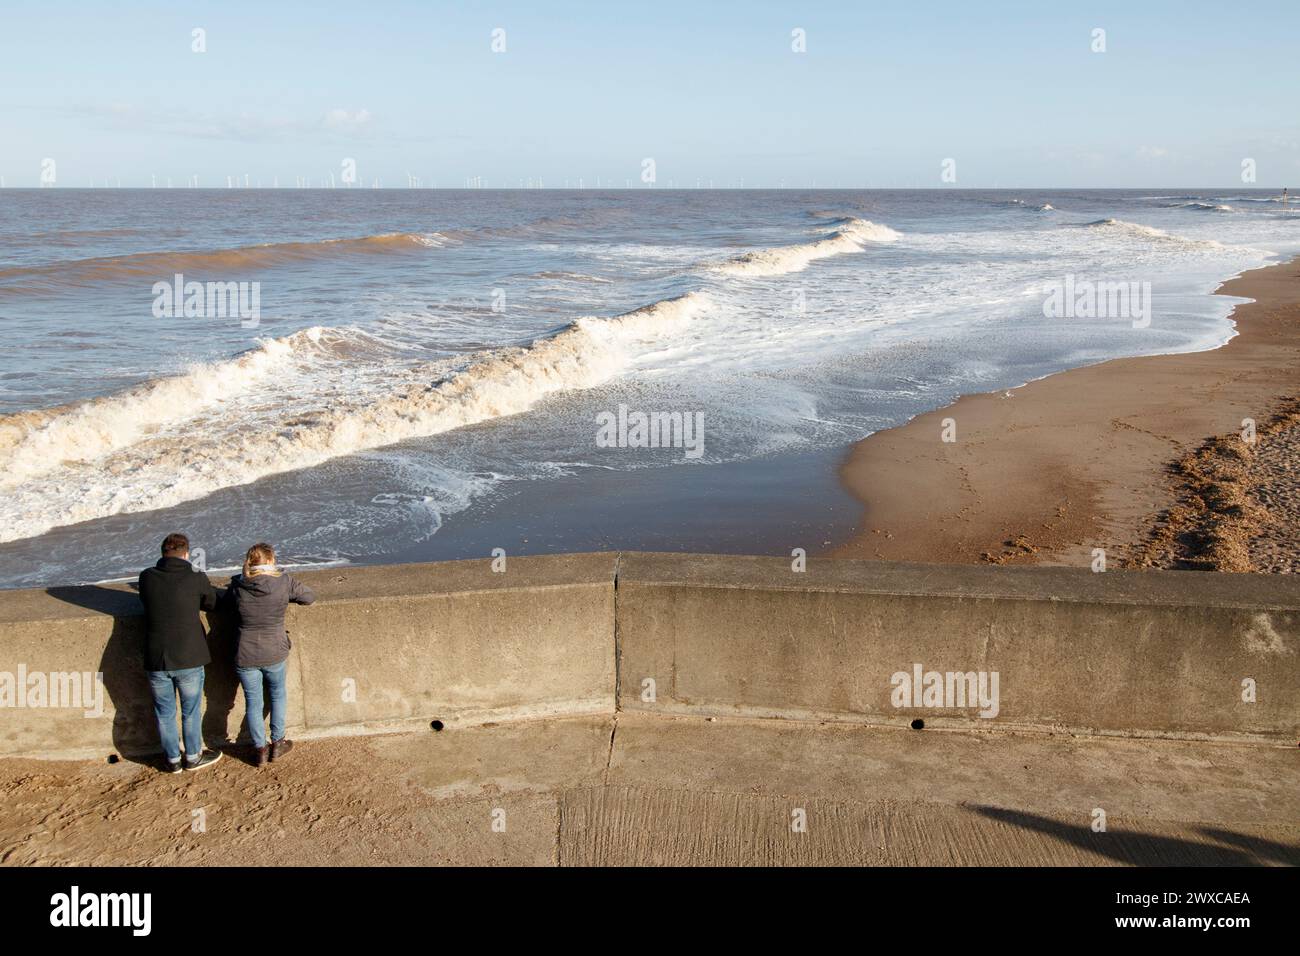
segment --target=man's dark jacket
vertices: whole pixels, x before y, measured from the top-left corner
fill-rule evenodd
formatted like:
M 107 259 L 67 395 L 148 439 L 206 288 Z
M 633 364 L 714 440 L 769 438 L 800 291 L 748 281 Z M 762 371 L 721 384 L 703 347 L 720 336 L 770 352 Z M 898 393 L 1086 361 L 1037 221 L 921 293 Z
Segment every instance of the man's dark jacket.
M 139 581 L 139 593 L 145 609 L 146 626 L 145 669 L 149 671 L 176 670 L 204 666 L 211 660 L 205 631 L 199 615 L 200 610 L 210 611 L 216 608 L 218 593 L 204 572 L 194 570 L 189 561 L 173 557 L 162 557 L 154 567 L 142 570 Z

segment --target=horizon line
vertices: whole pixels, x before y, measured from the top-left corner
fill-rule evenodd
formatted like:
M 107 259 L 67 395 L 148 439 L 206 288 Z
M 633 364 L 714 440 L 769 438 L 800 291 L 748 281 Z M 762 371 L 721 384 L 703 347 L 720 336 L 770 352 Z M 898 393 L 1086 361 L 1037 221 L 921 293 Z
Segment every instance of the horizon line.
M 180 190 L 214 192 L 252 191 L 321 192 L 421 191 L 512 192 L 554 191 L 559 192 L 665 192 L 805 191 L 809 190 L 826 191 L 868 190 L 873 191 L 933 191 L 937 192 L 1030 190 L 1037 191 L 1061 190 L 1084 191 L 1171 189 L 1214 191 L 1233 189 L 1244 190 L 1281 191 L 1290 187 L 1281 185 L 1188 185 L 1168 184 L 1125 186 L 1078 186 L 1064 185 L 1042 186 L 995 185 L 991 186 L 925 186 L 821 185 L 809 184 L 792 186 L 776 185 L 737 186 L 467 186 L 459 185 L 437 186 L 293 186 L 289 185 L 251 186 L 101 186 L 97 185 L 85 186 L 0 186 L 0 191 L 28 191 L 32 192 L 105 190 L 130 191 Z

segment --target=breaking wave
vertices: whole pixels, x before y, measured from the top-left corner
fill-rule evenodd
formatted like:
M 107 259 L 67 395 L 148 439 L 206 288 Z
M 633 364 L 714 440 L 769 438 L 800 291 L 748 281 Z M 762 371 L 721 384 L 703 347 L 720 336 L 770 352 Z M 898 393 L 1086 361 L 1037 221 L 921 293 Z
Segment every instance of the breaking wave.
M 998 204 L 1021 209 L 1043 212 L 1048 211 L 1054 211 L 1055 207 L 1049 203 L 1031 203 L 1021 199 L 1014 198 Z
M 1200 201 L 1186 201 L 1166 204 L 1166 208 L 1185 208 L 1203 211 L 1218 212 L 1238 212 L 1235 208 L 1225 203 L 1219 203 Z
M 1241 196 L 1215 197 L 1216 201 L 1221 202 L 1241 202 L 1264 203 L 1274 203 L 1281 204 L 1285 201 L 1281 195 L 1274 196 Z M 1293 207 L 1297 204 L 1297 197 L 1291 194 L 1285 202 Z
M 682 331 L 710 302 L 701 294 L 692 292 L 609 318 L 582 318 L 529 345 L 481 352 L 460 369 L 450 369 L 446 360 L 417 367 L 397 377 L 397 387 L 377 394 L 337 387 L 338 381 L 312 379 L 323 391 L 309 405 L 272 410 L 273 418 L 246 420 L 217 404 L 275 369 L 278 363 L 333 336 L 345 337 L 349 330 L 313 329 L 270 342 L 237 359 L 82 404 L 12 416 L 0 422 L 0 470 L 6 474 L 6 517 L 0 542 L 32 537 L 56 527 L 122 513 L 166 508 L 274 474 L 312 467 L 334 458 L 524 412 L 551 394 L 601 385 L 625 368 L 639 345 Z
M 1113 218 L 1107 218 L 1084 224 L 1086 228 L 1112 233 L 1118 236 L 1123 236 L 1151 241 L 1203 248 L 1228 248 L 1216 240 L 1196 239 L 1175 235 L 1156 228 Z
M 530 274 L 530 278 L 537 278 L 563 281 L 608 284 L 615 281 L 607 277 L 567 271 L 543 271 Z
M 286 336 L 262 341 L 258 346 L 230 360 L 196 364 L 183 374 L 150 380 L 120 392 L 62 406 L 0 416 L 0 488 L 7 488 L 54 470 L 69 461 L 88 462 L 129 445 L 166 424 L 193 418 L 198 412 L 236 398 L 286 367 L 289 361 L 310 352 L 324 352 L 341 339 L 338 331 L 314 326 Z
M 889 227 L 864 220 L 847 218 L 833 233 L 813 242 L 752 251 L 713 266 L 714 271 L 729 275 L 750 277 L 773 276 L 800 271 L 816 260 L 841 254 L 861 251 L 868 242 L 893 242 L 900 238 L 900 234 Z

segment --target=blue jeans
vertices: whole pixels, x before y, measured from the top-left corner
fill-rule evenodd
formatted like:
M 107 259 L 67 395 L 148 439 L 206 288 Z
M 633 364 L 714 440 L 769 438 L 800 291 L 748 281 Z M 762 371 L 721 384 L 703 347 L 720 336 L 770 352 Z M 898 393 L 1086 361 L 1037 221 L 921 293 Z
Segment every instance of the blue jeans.
M 206 668 L 200 667 L 166 671 L 149 671 L 148 675 L 154 700 L 154 708 L 164 753 L 170 762 L 175 763 L 182 759 L 176 721 L 176 697 L 178 690 L 180 695 L 182 722 L 186 755 L 193 761 L 203 752 L 202 726 L 202 699 Z
M 286 732 L 287 692 L 286 685 L 287 659 L 279 664 L 263 667 L 240 667 L 236 668 L 244 693 L 246 705 L 246 725 L 254 746 L 259 749 L 267 745 L 263 714 L 263 679 L 269 691 L 271 736 L 273 742 L 283 739 Z

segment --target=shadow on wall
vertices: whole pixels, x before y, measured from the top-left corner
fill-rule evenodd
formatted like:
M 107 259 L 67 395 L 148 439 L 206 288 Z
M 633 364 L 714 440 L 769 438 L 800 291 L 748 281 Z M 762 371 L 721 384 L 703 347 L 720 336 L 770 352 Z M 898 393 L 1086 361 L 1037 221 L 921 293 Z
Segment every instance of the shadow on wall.
M 1201 826 L 1197 831 L 1207 839 L 1220 841 L 1203 843 L 1182 838 L 1115 829 L 1102 833 L 1093 832 L 1090 826 L 1073 824 L 1034 814 L 987 806 L 974 806 L 967 809 L 984 817 L 1022 829 L 1040 833 L 1123 864 L 1142 866 L 1255 866 L 1268 863 L 1300 866 L 1300 845 L 1288 845 L 1267 839 Z
M 150 687 L 143 664 L 144 640 L 143 608 L 136 593 L 96 585 L 84 586 L 47 588 L 46 594 L 68 603 L 113 617 L 113 626 L 99 664 L 105 693 L 113 710 L 112 745 L 117 754 L 128 758 L 157 756 L 161 751 Z M 234 711 L 239 685 L 234 665 L 237 628 L 232 614 L 223 606 L 206 615 L 211 662 L 206 666 L 203 735 L 208 746 L 222 746 L 229 740 L 231 715 Z M 240 726 L 234 729 L 241 739 L 247 739 L 240 711 Z

